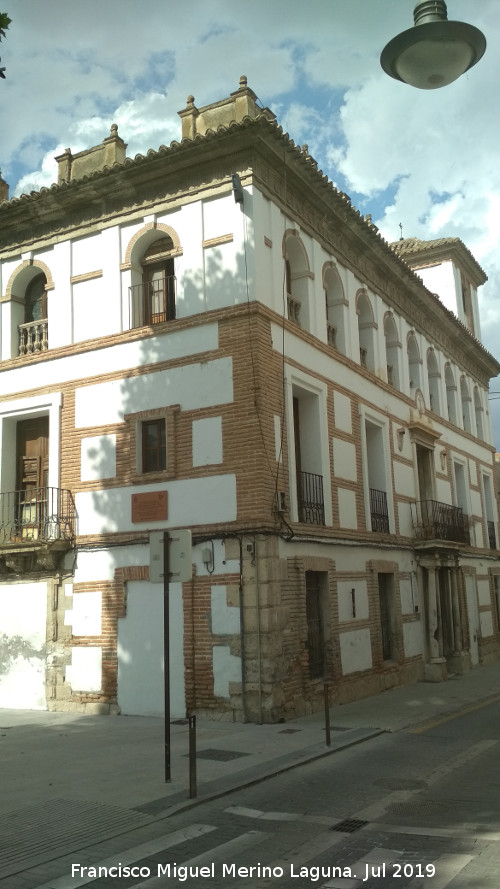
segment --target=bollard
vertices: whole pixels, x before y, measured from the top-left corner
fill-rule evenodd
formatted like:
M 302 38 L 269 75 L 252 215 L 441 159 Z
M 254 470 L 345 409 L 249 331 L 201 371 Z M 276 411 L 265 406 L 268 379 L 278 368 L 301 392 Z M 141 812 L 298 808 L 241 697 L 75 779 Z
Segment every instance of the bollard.
M 196 756 L 196 716 L 194 715 L 189 716 L 189 799 L 196 798 L 197 794 Z
M 325 715 L 326 745 L 327 747 L 331 747 L 330 726 L 329 698 L 328 688 L 327 684 L 324 684 L 324 701 Z

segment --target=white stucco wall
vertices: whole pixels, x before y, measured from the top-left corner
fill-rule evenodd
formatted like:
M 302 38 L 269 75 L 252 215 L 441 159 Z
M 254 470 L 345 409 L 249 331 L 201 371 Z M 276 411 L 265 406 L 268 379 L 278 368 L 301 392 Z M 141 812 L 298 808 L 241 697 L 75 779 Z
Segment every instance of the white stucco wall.
M 84 535 L 122 531 L 140 530 L 145 527 L 152 530 L 163 528 L 188 527 L 199 524 L 235 521 L 237 512 L 236 491 L 236 479 L 234 475 L 227 474 L 172 481 L 168 483 L 155 485 L 154 491 L 168 491 L 168 521 L 132 523 L 131 516 L 131 499 L 134 494 L 151 492 L 151 485 L 111 488 L 101 491 L 78 492 L 75 498 L 79 521 L 79 534 Z
M 25 709 L 46 709 L 45 688 L 46 648 L 47 582 L 40 581 L 31 583 L 12 583 L 0 584 L 0 708 Z
M 126 617 L 118 619 L 118 704 L 124 714 L 161 716 L 164 712 L 164 662 L 163 585 L 146 582 L 129 582 L 127 586 L 127 604 Z M 170 644 L 170 705 L 172 718 L 185 718 L 184 670 L 182 584 L 171 583 L 169 588 Z
M 193 466 L 199 466 L 223 463 L 222 417 L 209 417 L 193 421 L 192 428 L 192 436 Z
M 356 497 L 355 492 L 347 489 L 339 488 L 337 494 L 338 498 L 339 518 L 339 523 L 342 528 L 351 529 L 357 529 Z
M 413 657 L 422 654 L 423 650 L 423 633 L 421 621 L 412 621 L 403 623 L 403 633 L 404 653 L 405 657 Z
M 366 581 L 357 578 L 347 581 L 339 581 L 337 585 L 337 589 L 339 616 L 339 621 L 366 620 L 369 615 L 369 607 Z M 353 616 L 353 597 L 352 590 L 354 590 L 355 614 Z
M 340 648 L 342 668 L 342 672 L 345 676 L 350 673 L 372 669 L 372 658 L 370 632 L 368 628 L 339 633 Z
M 333 438 L 332 442 L 333 448 L 333 472 L 336 477 L 355 482 L 357 479 L 356 448 L 354 444 L 338 438 Z
M 334 415 L 336 428 L 350 434 L 352 433 L 352 414 L 351 399 L 339 392 L 334 392 Z

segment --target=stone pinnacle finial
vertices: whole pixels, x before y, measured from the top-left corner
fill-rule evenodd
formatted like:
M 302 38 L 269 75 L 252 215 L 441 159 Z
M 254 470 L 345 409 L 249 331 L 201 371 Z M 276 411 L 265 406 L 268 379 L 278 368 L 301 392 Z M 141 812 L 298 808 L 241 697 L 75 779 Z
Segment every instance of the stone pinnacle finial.
M 243 89 L 247 87 L 247 76 L 245 75 L 241 75 L 239 81 L 239 85 L 240 89 Z
M 118 125 L 115 123 L 114 122 L 111 126 L 110 131 L 110 137 L 116 137 L 118 134 Z
M 195 97 L 192 95 L 188 95 L 187 100 L 187 107 L 194 106 Z

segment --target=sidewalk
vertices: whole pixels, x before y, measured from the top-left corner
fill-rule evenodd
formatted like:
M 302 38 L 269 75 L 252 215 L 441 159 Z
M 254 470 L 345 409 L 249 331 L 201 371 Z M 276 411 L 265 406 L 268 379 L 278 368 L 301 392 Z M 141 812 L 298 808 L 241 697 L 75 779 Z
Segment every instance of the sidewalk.
M 164 782 L 164 727 L 162 718 L 123 716 L 84 716 L 43 711 L 0 710 L 0 754 L 2 765 L 2 792 L 0 796 L 0 814 L 65 795 L 121 806 L 161 811 L 185 801 L 189 784 L 189 745 L 187 721 L 179 720 L 171 724 L 171 783 Z M 500 667 L 499 663 L 475 669 L 464 676 L 454 677 L 443 683 L 424 683 L 391 689 L 376 696 L 330 708 L 331 748 L 325 747 L 325 720 L 323 711 L 282 724 L 259 725 L 197 719 L 197 781 L 199 798 L 212 797 L 291 768 L 305 761 L 334 752 L 383 732 L 392 732 L 433 722 L 491 697 L 500 696 Z
M 157 820 L 201 802 L 259 781 L 316 758 L 330 754 L 383 733 L 424 726 L 496 697 L 500 699 L 500 664 L 493 664 L 440 684 L 425 683 L 394 689 L 374 697 L 331 708 L 331 747 L 326 748 L 324 712 L 276 725 L 237 724 L 197 719 L 197 799 L 189 799 L 188 723 L 182 720 L 171 725 L 171 783 L 164 782 L 164 727 L 162 718 L 81 716 L 41 711 L 0 710 L 0 758 L 1 766 L 0 825 L 0 886 L 29 885 L 19 882 L 23 871 L 110 838 L 154 827 Z

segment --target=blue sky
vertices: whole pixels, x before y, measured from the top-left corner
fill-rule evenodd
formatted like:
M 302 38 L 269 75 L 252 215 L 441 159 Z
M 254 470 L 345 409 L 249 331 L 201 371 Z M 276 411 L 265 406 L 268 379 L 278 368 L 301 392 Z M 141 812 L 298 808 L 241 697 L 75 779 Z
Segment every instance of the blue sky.
M 195 0 L 182 4 L 168 0 L 148 0 L 140 5 L 134 0 L 49 0 L 5 0 L 2 8 L 13 20 L 1 49 L 2 65 L 7 65 L 7 80 L 0 82 L 0 169 L 15 195 L 48 185 L 56 179 L 54 156 L 70 146 L 74 152 L 102 141 L 115 121 L 131 156 L 180 138 L 179 109 L 185 107 L 187 95 L 193 94 L 198 106 L 217 100 L 237 88 L 241 73 L 298 144 L 306 143 L 322 170 L 350 196 L 357 209 L 370 214 L 387 240 L 397 240 L 402 223 L 404 237 L 461 237 L 490 278 L 480 295 L 483 343 L 500 360 L 500 248 L 500 189 L 498 89 L 500 82 L 500 21 L 498 0 L 448 0 L 448 18 L 471 22 L 485 33 L 488 44 L 486 55 L 469 73 L 445 89 L 427 92 L 413 89 L 388 78 L 379 67 L 379 53 L 389 39 L 412 25 L 414 0 L 257 0 L 244 4 L 223 0 Z M 491 401 L 495 445 L 500 451 L 500 399 Z M 500 393 L 500 379 L 490 387 Z

